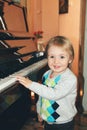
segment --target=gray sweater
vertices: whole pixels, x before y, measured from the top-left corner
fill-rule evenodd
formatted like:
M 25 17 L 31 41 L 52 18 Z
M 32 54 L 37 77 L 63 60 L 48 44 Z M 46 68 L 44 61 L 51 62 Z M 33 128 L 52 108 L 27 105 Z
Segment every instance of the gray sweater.
M 56 83 L 55 87 L 51 87 L 49 83 L 47 84 L 49 85 L 44 85 L 39 83 L 33 82 L 29 88 L 30 90 L 35 92 L 35 93 L 39 95 L 39 99 L 37 103 L 37 113 L 41 115 L 42 119 L 48 122 L 49 123 L 54 123 L 59 124 L 68 122 L 72 120 L 76 114 L 77 112 L 75 104 L 76 100 L 77 92 L 77 79 L 75 75 L 73 73 L 68 67 L 61 75 L 61 77 L 57 84 Z M 49 108 L 50 109 L 47 108 L 48 104 L 49 104 L 48 101 L 52 103 L 54 107 L 54 111 L 52 108 L 53 107 Z M 48 78 L 49 80 L 50 78 L 51 70 L 47 71 L 44 75 L 47 75 L 45 74 L 49 73 Z M 48 111 L 45 111 L 48 109 L 49 111 L 49 114 Z M 53 79 L 52 77 L 51 81 Z M 56 102 L 56 105 L 54 105 L 55 104 Z M 42 97 L 44 98 L 41 98 Z M 46 105 L 47 103 L 47 106 Z M 50 116 L 51 115 L 53 116 Z M 52 119 L 54 120 L 51 120 Z

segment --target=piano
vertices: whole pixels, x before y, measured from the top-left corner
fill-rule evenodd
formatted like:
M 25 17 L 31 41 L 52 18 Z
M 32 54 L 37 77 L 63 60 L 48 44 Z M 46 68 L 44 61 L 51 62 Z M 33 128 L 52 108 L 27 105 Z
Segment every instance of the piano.
M 27 77 L 25 76 L 29 77 L 28 76 L 32 73 L 37 70 L 37 71 L 44 67 L 44 65 L 45 67 L 47 63 L 47 59 L 44 59 L 39 61 L 35 63 L 32 63 L 34 64 L 27 66 L 29 67 L 25 67 L 25 68 L 18 71 L 12 74 L 7 77 L 5 77 L 5 78 L 0 80 L 0 93 L 11 87 L 14 83 L 15 85 L 16 80 L 15 76 L 18 75 Z
M 31 104 L 32 106 L 31 97 L 31 91 L 25 88 L 20 84 L 16 81 L 15 75 L 19 75 L 27 77 L 34 81 L 37 81 L 41 79 L 41 76 L 47 68 L 47 60 L 44 52 L 38 52 L 35 40 L 35 37 L 31 34 L 30 34 L 28 30 L 29 30 L 27 25 L 26 18 L 24 15 L 24 8 L 14 4 L 14 2 L 9 2 L 9 0 L 1 0 L 0 3 L 0 129 L 3 130 L 9 129 L 10 130 L 20 130 L 23 124 L 30 115 L 31 117 Z M 11 16 L 15 15 L 14 16 L 14 17 Z M 21 23 L 20 21 L 21 18 Z

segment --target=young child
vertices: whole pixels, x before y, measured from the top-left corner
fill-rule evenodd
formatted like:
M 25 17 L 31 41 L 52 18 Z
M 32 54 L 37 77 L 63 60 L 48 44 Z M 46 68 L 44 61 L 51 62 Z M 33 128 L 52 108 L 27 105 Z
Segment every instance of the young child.
M 44 74 L 42 78 L 42 84 L 34 82 L 28 79 L 28 78 L 17 76 L 17 80 L 23 85 L 27 88 L 39 95 L 39 99 L 37 103 L 37 112 L 39 116 L 38 116 L 39 121 L 44 121 L 44 130 L 74 130 L 74 118 L 77 112 L 75 104 L 77 93 L 77 79 L 73 72 L 71 71 L 69 67 L 73 60 L 74 56 L 74 52 L 73 47 L 71 43 L 66 37 L 60 36 L 55 36 L 49 40 L 46 49 L 46 53 L 48 62 L 49 70 L 46 72 Z

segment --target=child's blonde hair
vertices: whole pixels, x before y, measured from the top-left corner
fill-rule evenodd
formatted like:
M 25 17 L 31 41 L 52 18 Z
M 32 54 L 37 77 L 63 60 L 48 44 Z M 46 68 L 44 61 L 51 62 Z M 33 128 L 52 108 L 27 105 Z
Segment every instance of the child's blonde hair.
M 61 47 L 66 51 L 69 53 L 70 57 L 70 58 L 73 62 L 74 56 L 74 50 L 72 45 L 69 39 L 63 36 L 56 36 L 54 37 L 49 40 L 47 45 L 46 48 L 45 53 L 46 51 L 46 56 L 48 56 L 48 51 L 51 46 L 54 46 Z

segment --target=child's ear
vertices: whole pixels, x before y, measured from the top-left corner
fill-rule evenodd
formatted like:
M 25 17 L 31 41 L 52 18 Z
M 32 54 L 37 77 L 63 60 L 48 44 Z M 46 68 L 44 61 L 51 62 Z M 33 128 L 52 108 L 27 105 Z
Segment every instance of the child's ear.
M 72 60 L 69 60 L 69 64 L 72 63 Z

